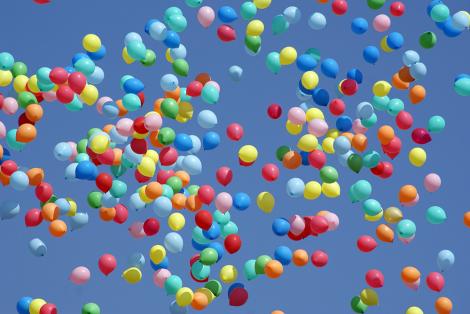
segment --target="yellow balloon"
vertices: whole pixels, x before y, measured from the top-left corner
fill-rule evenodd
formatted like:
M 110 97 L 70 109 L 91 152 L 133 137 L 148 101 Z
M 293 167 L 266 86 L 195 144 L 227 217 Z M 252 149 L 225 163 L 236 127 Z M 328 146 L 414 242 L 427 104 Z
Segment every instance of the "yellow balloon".
M 293 135 L 297 135 L 301 133 L 303 129 L 303 125 L 301 124 L 294 124 L 288 120 L 286 122 L 286 129 L 289 134 Z
M 340 186 L 337 181 L 332 183 L 322 183 L 322 192 L 326 197 L 331 198 L 336 198 L 340 196 Z
M 346 80 L 344 78 L 343 81 L 342 79 L 338 85 L 337 84 L 338 92 L 341 93 L 343 96 L 344 94 L 341 87 L 342 83 Z
M 129 55 L 127 51 L 127 47 L 124 47 L 122 51 L 122 57 L 126 64 L 131 64 L 136 61 L 131 57 Z
M 70 204 L 70 208 L 66 215 L 69 216 L 75 216 L 77 211 L 78 206 L 77 206 L 76 202 L 72 199 L 68 197 L 66 197 L 66 199 L 69 203 Z
M 177 122 L 182 123 L 186 123 L 190 120 L 189 119 L 181 116 L 182 115 L 177 114 L 176 118 L 175 119 Z
M 152 199 L 148 197 L 145 193 L 145 188 L 146 190 L 147 185 L 143 185 L 145 186 L 140 187 L 138 191 L 139 196 L 142 201 L 147 204 L 153 201 Z
M 194 295 L 193 291 L 189 288 L 185 287 L 183 287 L 179 289 L 176 294 L 176 303 L 181 307 L 185 307 L 189 305 L 190 305 L 193 300 Z
M 381 212 L 374 216 L 369 216 L 371 215 L 364 214 L 364 218 L 365 220 L 370 222 L 374 222 L 378 221 L 383 217 L 384 213 L 382 210 Z
M 386 36 L 384 37 L 383 37 L 380 43 L 381 49 L 385 52 L 389 53 L 393 51 L 394 50 L 390 48 L 387 43 L 387 36 Z
M 187 119 L 192 119 L 193 115 L 193 107 L 191 103 L 187 102 L 180 102 L 179 105 L 179 109 L 178 113 L 182 118 Z
M 141 134 L 136 132 L 135 131 L 132 135 L 133 138 L 138 139 L 143 139 L 147 138 L 149 134 L 148 132 L 143 134 Z
M 312 134 L 305 134 L 298 140 L 297 147 L 301 150 L 306 152 L 310 152 L 316 149 L 318 144 L 318 141 L 316 136 Z
M 256 19 L 249 22 L 246 27 L 246 35 L 249 36 L 260 36 L 264 31 L 264 23 L 260 20 Z
M 209 302 L 209 304 L 212 303 L 215 298 L 215 296 L 212 292 L 212 291 L 207 288 L 200 288 L 195 291 L 205 294 Z
M 409 160 L 412 165 L 416 167 L 420 167 L 424 165 L 426 161 L 427 157 L 426 151 L 423 149 L 419 147 L 414 147 L 416 148 L 411 149 L 409 153 Z
M 265 9 L 269 7 L 271 3 L 271 0 L 253 0 L 253 2 L 255 5 L 257 9 Z
M 96 35 L 94 34 L 88 34 L 83 38 L 82 43 L 83 47 L 86 51 L 91 52 L 95 52 L 99 51 L 102 45 L 101 42 L 100 38 Z
M 335 150 L 334 149 L 334 138 L 330 137 L 326 137 L 322 142 L 322 147 L 324 152 L 328 154 L 334 154 Z
M 34 75 L 29 78 L 27 85 L 30 91 L 34 93 L 39 93 L 40 91 L 40 90 L 37 84 L 38 84 L 38 80 L 36 75 Z
M 18 76 L 14 78 L 13 84 L 14 90 L 18 93 L 22 92 L 26 90 L 26 86 L 29 80 L 27 76 L 23 75 L 18 75 Z
M 394 207 L 390 207 L 386 209 L 384 213 L 384 218 L 387 223 L 391 224 L 395 224 L 402 220 L 403 219 L 403 215 L 402 211 L 398 208 Z
M 363 303 L 369 306 L 374 306 L 378 305 L 379 299 L 378 295 L 375 290 L 374 290 L 370 288 L 366 288 L 362 290 L 360 294 L 360 298 Z
M 135 284 L 141 281 L 142 277 L 142 273 L 140 269 L 136 267 L 132 267 L 127 269 L 122 273 L 122 278 L 127 282 L 131 284 Z
M 304 198 L 310 200 L 314 200 L 318 198 L 321 194 L 322 190 L 321 184 L 316 181 L 310 181 L 305 185 L 304 194 Z
M 257 160 L 258 154 L 257 148 L 251 145 L 244 145 L 239 149 L 238 156 L 243 162 L 247 163 L 251 163 L 255 161 Z
M 174 62 L 173 58 L 171 57 L 170 48 L 167 48 L 166 52 L 165 53 L 165 57 L 167 61 L 167 62 L 172 63 Z
M 32 300 L 29 306 L 29 310 L 30 314 L 39 314 L 40 312 L 41 307 L 47 303 L 45 300 L 37 298 Z
M 406 314 L 424 314 L 424 312 L 418 307 L 414 306 L 407 308 Z
M 275 203 L 275 199 L 273 195 L 269 192 L 264 191 L 258 194 L 256 201 L 257 202 L 257 206 L 265 213 L 270 213 L 274 207 Z
M 295 48 L 291 47 L 284 47 L 280 52 L 280 61 L 281 65 L 289 65 L 296 61 L 297 57 L 297 52 Z
M 152 159 L 154 163 L 158 163 L 159 157 L 158 151 L 157 153 L 156 151 L 152 149 L 148 149 L 146 153 L 145 152 L 144 157 L 148 157 Z
M 373 85 L 373 89 L 372 90 L 374 95 L 378 97 L 383 97 L 388 95 L 390 91 L 392 86 L 386 81 L 378 81 Z
M 183 229 L 185 225 L 185 217 L 181 213 L 175 212 L 170 215 L 167 222 L 170 229 L 174 231 L 179 231 Z
M 238 275 L 238 272 L 236 267 L 232 265 L 226 265 L 222 267 L 219 274 L 221 281 L 225 283 L 230 283 L 236 280 Z
M 326 137 L 330 137 L 334 139 L 335 139 L 340 136 L 341 132 L 338 130 L 334 128 L 330 129 L 329 129 L 326 134 Z
M 323 112 L 320 109 L 316 108 L 309 108 L 306 112 L 306 118 L 307 122 L 309 122 L 314 119 L 320 119 L 325 120 Z
M 144 156 L 141 161 L 139 165 L 138 164 L 137 169 L 141 175 L 148 177 L 153 177 L 153 176 L 155 173 L 156 169 L 156 165 L 154 161 L 150 157 L 146 157 Z
M 8 71 L 0 70 L 0 87 L 5 87 L 11 84 L 12 80 L 13 80 L 13 76 L 11 72 L 7 70 Z
M 87 84 L 80 95 L 80 96 L 84 103 L 90 106 L 94 104 L 98 99 L 99 95 L 99 91 L 98 90 L 94 85 L 88 84 Z
M 159 264 L 163 261 L 166 256 L 166 251 L 164 247 L 160 245 L 154 245 L 150 250 L 149 254 L 150 258 L 154 264 Z
M 109 137 L 103 134 L 99 134 L 94 136 L 91 140 L 89 145 L 91 150 L 97 154 L 103 154 L 108 148 L 110 144 L 110 140 Z
M 316 72 L 312 71 L 308 71 L 304 72 L 301 78 L 301 82 L 303 87 L 309 90 L 312 90 L 316 88 L 319 82 L 319 78 Z

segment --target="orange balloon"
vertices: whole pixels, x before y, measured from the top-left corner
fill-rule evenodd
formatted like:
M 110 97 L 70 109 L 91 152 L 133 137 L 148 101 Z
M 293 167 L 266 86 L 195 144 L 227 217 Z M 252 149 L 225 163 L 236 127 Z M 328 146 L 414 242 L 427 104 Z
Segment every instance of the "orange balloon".
M 127 109 L 123 106 L 122 101 L 123 100 L 119 99 L 116 101 L 116 105 L 117 105 L 119 110 L 119 114 L 117 114 L 121 117 L 124 116 L 128 113 Z
M 376 234 L 379 239 L 380 240 L 384 242 L 391 243 L 394 241 L 394 232 L 390 227 L 385 224 L 380 224 L 376 229 Z
M 159 148 L 164 146 L 159 142 L 158 137 L 159 132 L 158 130 L 150 133 L 148 139 L 149 137 L 150 142 L 154 147 L 158 147 Z
M 352 142 L 352 140 L 354 136 L 354 134 L 349 132 L 345 132 L 340 135 L 342 136 L 346 136 L 344 137 L 348 138 L 349 142 Z
M 407 83 L 411 83 L 412 82 L 416 80 L 411 76 L 410 71 L 411 70 L 407 67 L 405 66 L 401 68 L 398 73 L 400 80 Z
M 160 98 L 154 101 L 154 106 L 153 111 L 157 112 L 158 113 L 162 116 L 163 116 L 162 112 L 161 111 L 161 105 L 164 99 L 165 98 Z
M 29 179 L 29 184 L 33 186 L 36 186 L 40 184 L 44 179 L 44 173 L 43 169 L 39 168 L 30 168 L 26 173 Z
M 451 300 L 449 298 L 445 297 L 439 297 L 435 302 L 435 308 L 437 313 L 440 314 L 449 314 L 451 313 L 453 308 L 453 304 Z
M 122 156 L 122 149 L 118 148 L 113 148 L 114 156 L 114 157 L 112 165 L 116 166 L 121 164 Z
M 29 104 L 25 109 L 25 115 L 28 119 L 29 121 L 36 122 L 42 119 L 43 115 L 43 109 L 41 105 L 37 104 Z
M 191 305 L 193 309 L 198 310 L 203 310 L 208 306 L 209 302 L 208 298 L 204 293 L 197 291 L 194 294 L 193 299 Z
M 329 0 L 317 0 L 319 3 L 324 4 L 328 3 Z
M 0 143 L 0 159 L 3 159 L 4 150 L 2 145 Z
M 301 164 L 302 161 L 301 156 L 298 152 L 294 151 L 288 151 L 283 157 L 283 158 L 282 162 L 284 167 L 292 170 L 298 168 Z
M 187 186 L 190 182 L 190 176 L 186 171 L 180 170 L 178 171 L 176 171 L 174 175 L 181 179 L 183 188 L 184 187 Z
M 379 128 L 378 133 L 377 135 L 379 140 L 382 145 L 387 145 L 395 136 L 394 130 L 391 126 L 387 125 L 384 125 Z
M 186 200 L 186 207 L 189 211 L 194 212 L 198 211 L 202 207 L 202 203 L 197 196 L 198 195 L 190 195 Z
M 196 76 L 195 80 L 198 81 L 204 85 L 208 82 L 211 81 L 211 76 L 207 73 L 200 73 Z
M 10 176 L 8 176 L 5 174 L 0 170 L 0 180 L 2 184 L 3 185 L 5 186 L 9 184 L 10 182 Z
M 420 275 L 421 277 L 420 271 L 416 268 L 412 266 L 408 266 L 408 267 L 403 268 L 401 272 L 401 277 L 404 282 L 409 283 L 413 283 L 420 279 Z
M 273 310 L 271 314 L 284 314 L 284 312 L 280 310 L 275 310 L 274 312 Z M 319 2 L 321 2 L 320 0 Z
M 50 202 L 52 203 L 47 203 L 43 205 L 41 210 L 41 214 L 44 219 L 48 221 L 52 221 L 56 220 L 59 216 L 60 214 L 60 210 L 58 206 L 54 203 Z
M 352 139 L 352 147 L 357 150 L 357 151 L 362 152 L 367 148 L 368 144 L 368 140 L 366 136 L 366 135 L 359 133 L 357 134 L 355 134 Z
M 412 87 L 409 92 L 409 98 L 412 103 L 413 104 L 417 104 L 421 102 L 425 99 L 426 95 L 426 89 L 421 85 L 416 85 Z
M 464 216 L 464 223 L 469 229 L 470 227 L 470 211 L 469 211 L 465 213 Z
M 153 200 L 162 195 L 163 189 L 162 191 L 162 186 L 159 182 L 153 181 L 155 182 L 150 182 L 146 187 L 144 193 L 145 191 L 145 194 L 148 198 Z
M 16 140 L 19 142 L 24 143 L 28 143 L 32 141 L 36 138 L 37 134 L 37 131 L 34 125 L 27 123 L 26 123 L 19 126 L 16 133 Z
M 295 251 L 294 250 L 292 260 L 295 265 L 300 267 L 301 266 L 306 266 L 304 265 L 308 264 L 309 258 L 308 254 L 305 250 L 301 249 L 299 249 Z
M 172 201 L 172 205 L 175 209 L 180 210 L 186 207 L 186 197 L 184 194 L 180 193 L 175 193 L 177 194 L 174 194 L 171 200 Z
M 108 134 L 109 134 L 111 130 L 114 126 L 113 124 L 108 124 L 103 127 L 103 131 Z
M 57 219 L 57 220 L 52 221 L 49 226 L 49 232 L 50 232 L 52 236 L 58 237 L 62 237 L 67 231 L 67 226 L 65 222 L 61 220 Z
M 400 188 L 398 197 L 400 202 L 403 203 L 408 203 L 414 201 L 416 198 L 418 193 L 416 188 L 412 185 L 405 185 Z
M 409 83 L 401 80 L 399 74 L 397 73 L 395 73 L 392 78 L 392 84 L 396 89 L 401 90 L 405 90 L 409 88 Z
M 283 265 L 277 260 L 271 260 L 266 264 L 264 269 L 266 276 L 273 279 L 277 278 L 281 276 L 283 272 Z
M 109 208 L 103 207 L 102 206 L 99 210 L 99 214 L 101 219 L 104 221 L 109 221 L 113 220 L 116 214 L 116 211 L 114 207 Z
M 180 94 L 181 90 L 180 87 L 177 87 L 175 90 L 171 91 L 166 91 L 164 94 L 165 98 L 171 98 L 178 102 L 179 102 L 180 98 Z

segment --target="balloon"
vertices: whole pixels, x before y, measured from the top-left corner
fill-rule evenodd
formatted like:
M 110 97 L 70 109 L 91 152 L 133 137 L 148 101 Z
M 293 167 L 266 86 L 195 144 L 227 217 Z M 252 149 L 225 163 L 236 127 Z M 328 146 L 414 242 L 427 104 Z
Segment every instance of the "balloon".
M 239 141 L 243 136 L 244 132 L 243 128 L 240 124 L 236 123 L 232 123 L 227 127 L 226 132 L 226 134 L 228 138 L 234 141 Z
M 418 307 L 413 306 L 408 308 L 405 314 L 424 314 L 424 312 Z
M 376 292 L 372 289 L 370 288 L 366 288 L 362 290 L 360 294 L 360 298 L 363 303 L 369 306 L 374 306 L 378 305 L 378 296 Z
M 229 68 L 229 74 L 232 80 L 236 81 L 236 82 L 240 81 L 243 73 L 243 69 L 240 66 L 234 65 Z
M 279 56 L 280 64 L 283 65 L 289 65 L 296 61 L 297 57 L 297 51 L 292 47 L 285 47 L 280 51 Z
M 86 283 L 89 281 L 91 274 L 88 268 L 87 268 L 83 266 L 79 266 L 72 270 L 71 274 L 70 274 L 69 278 L 74 284 L 81 285 Z
M 452 312 L 453 306 L 452 302 L 449 298 L 445 297 L 439 297 L 435 302 L 435 308 L 438 314 L 449 314 Z
M 362 302 L 360 297 L 356 296 L 354 297 L 353 297 L 350 303 L 352 308 L 354 312 L 359 313 L 365 313 L 368 308 L 368 305 L 367 305 Z
M 321 70 L 324 75 L 330 78 L 336 78 L 337 75 L 339 71 L 339 66 L 337 62 L 334 59 L 328 58 L 324 60 L 323 61 L 321 65 Z
M 326 18 L 322 13 L 316 12 L 309 17 L 308 24 L 313 30 L 321 30 L 325 28 L 327 23 Z
M 257 9 L 265 9 L 269 7 L 271 3 L 271 0 L 254 0 L 253 2 L 255 5 Z
M 215 201 L 216 208 L 221 212 L 224 213 L 228 211 L 231 207 L 233 203 L 232 197 L 229 193 L 223 192 L 221 192 L 216 196 Z
M 362 235 L 364 236 L 359 237 L 357 241 L 357 245 L 360 251 L 367 253 L 373 251 L 377 246 L 377 242 L 371 237 L 366 235 Z
M 437 41 L 437 37 L 435 34 L 435 33 L 428 31 L 429 32 L 425 32 L 420 36 L 419 41 L 422 48 L 428 49 L 432 48 L 436 45 Z
M 238 275 L 238 272 L 235 266 L 231 265 L 226 265 L 222 267 L 219 274 L 221 281 L 225 283 L 230 283 L 236 280 Z
M 19 214 L 20 210 L 20 206 L 17 202 L 10 200 L 5 200 L 7 201 L 2 201 L 2 203 L 0 203 L 0 220 L 5 220 L 10 219 L 14 217 Z
M 40 310 L 43 306 L 47 304 L 47 303 L 45 300 L 41 299 L 34 299 L 30 302 L 29 307 L 29 312 L 27 313 L 34 314 L 40 314 Z
M 286 16 L 285 16 L 281 14 L 279 15 L 277 15 L 273 18 L 271 27 L 274 35 L 278 35 L 284 33 L 288 29 L 290 24 L 289 23 L 287 20 Z
M 426 175 L 424 179 L 424 185 L 427 191 L 430 192 L 435 192 L 440 189 L 441 183 L 441 179 L 439 175 L 435 173 L 431 173 L 427 175 Z
M 434 224 L 440 224 L 446 221 L 447 220 L 447 216 L 445 210 L 438 206 L 432 206 L 427 209 L 426 214 L 426 218 L 429 223 Z
M 293 178 L 289 179 L 286 185 L 286 189 L 288 196 L 295 198 L 302 196 L 305 188 L 305 183 L 299 178 Z
M 227 236 L 224 241 L 224 246 L 227 251 L 229 254 L 233 254 L 239 251 L 241 247 L 242 243 L 240 238 L 241 237 L 236 234 L 231 234 Z
M 102 273 L 106 276 L 107 276 L 114 271 L 114 270 L 117 266 L 117 262 L 114 256 L 110 254 L 104 254 L 99 258 L 98 263 L 99 268 Z
M 248 293 L 245 288 L 241 287 L 237 287 L 232 290 L 230 295 L 229 298 L 229 304 L 232 306 L 240 306 L 244 305 L 247 302 L 248 298 Z M 255 0 L 255 4 L 257 2 L 264 1 L 268 1 L 270 2 L 272 0 Z
M 301 17 L 301 12 L 299 8 L 294 6 L 290 6 L 283 10 L 283 15 L 286 19 L 288 23 L 295 24 L 300 21 Z
M 267 192 L 262 192 L 258 194 L 256 202 L 257 202 L 257 206 L 264 212 L 266 213 L 270 213 L 274 207 L 275 203 L 275 201 L 274 197 L 271 193 Z
M 431 17 L 434 22 L 443 22 L 447 20 L 449 18 L 450 14 L 449 8 L 444 4 L 442 3 L 436 5 L 431 9 L 430 14 Z
M 352 202 L 364 201 L 368 199 L 372 193 L 372 187 L 370 183 L 366 180 L 359 180 L 351 186 L 349 194 L 349 196 Z
M 373 25 L 374 29 L 378 32 L 383 32 L 387 31 L 390 27 L 391 25 L 391 21 L 389 17 L 387 15 L 383 14 L 378 14 L 373 20 Z
M 45 256 L 45 255 L 47 252 L 47 248 L 45 244 L 39 239 L 38 238 L 34 238 L 29 242 L 29 246 L 31 253 L 35 256 L 40 257 Z
M 384 283 L 384 277 L 381 271 L 376 269 L 372 269 L 366 272 L 366 280 L 367 284 L 373 288 L 379 288 L 383 287 Z
M 31 312 L 29 311 L 30 305 L 33 300 L 31 297 L 23 297 L 19 299 L 16 306 L 17 312 L 20 314 L 28 314 Z
M 386 43 L 388 46 L 389 47 L 394 50 L 399 49 L 403 46 L 404 42 L 404 39 L 402 34 L 397 32 L 392 32 L 387 36 Z
M 183 240 L 181 236 L 177 233 L 173 232 L 169 232 L 171 233 L 166 234 L 164 238 L 164 243 L 165 247 L 169 252 L 174 253 L 178 253 L 182 252 L 183 248 Z
M 282 218 L 277 218 L 273 221 L 272 225 L 272 229 L 275 234 L 279 236 L 283 236 L 287 234 L 289 232 L 290 226 L 289 222 L 286 219 Z
M 320 268 L 326 266 L 326 265 L 328 262 L 328 255 L 324 252 L 320 250 L 317 250 L 312 254 L 311 259 L 313 265 Z
M 440 116 L 432 116 L 428 121 L 428 123 L 427 130 L 432 133 L 438 133 L 442 131 L 445 127 L 445 119 Z
M 281 68 L 280 54 L 276 52 L 271 52 L 266 56 L 266 60 L 265 62 L 266 66 L 271 72 L 275 74 L 279 73 L 279 72 Z
M 239 149 L 238 156 L 240 160 L 241 161 L 249 165 L 255 162 L 258 156 L 258 153 L 257 148 L 251 145 L 244 145 Z
M 454 27 L 460 31 L 462 31 L 469 28 L 470 27 L 470 23 L 468 13 L 465 11 L 460 11 L 453 14 L 452 19 L 452 24 Z
M 127 282 L 131 284 L 135 284 L 139 282 L 141 280 L 142 276 L 142 274 L 139 268 L 133 267 L 131 267 L 127 269 L 122 273 L 122 278 Z
M 373 46 L 367 46 L 363 51 L 363 57 L 365 61 L 371 64 L 375 64 L 378 60 L 380 57 L 380 52 L 377 47 Z
M 455 262 L 455 257 L 453 253 L 449 250 L 443 250 L 438 253 L 437 262 L 439 269 L 442 272 L 449 270 L 453 265 Z
M 398 222 L 397 227 L 397 231 L 400 237 L 403 238 L 409 238 L 413 237 L 416 231 L 416 226 L 413 221 L 412 221 L 408 219 L 403 219 Z
M 254 3 L 250 1 L 243 2 L 240 9 L 243 19 L 248 20 L 252 19 L 256 14 L 257 12 L 257 7 Z
M 409 153 L 409 160 L 412 165 L 416 167 L 420 167 L 424 165 L 427 159 L 426 152 L 425 150 L 419 147 L 414 147 L 416 148 L 411 149 Z
M 348 8 L 348 2 L 345 0 L 334 0 L 332 3 L 332 8 L 333 12 L 337 15 L 343 15 L 347 12 Z
M 431 272 L 426 278 L 426 282 L 429 288 L 434 291 L 439 292 L 443 289 L 445 284 L 445 280 L 444 278 L 440 273 L 436 272 Z
M 390 6 L 390 13 L 394 16 L 398 17 L 402 16 L 405 12 L 405 6 L 403 2 L 399 1 L 394 1 Z
M 459 78 L 454 81 L 454 90 L 458 95 L 463 96 L 470 96 L 470 77 L 465 76 Z
M 217 34 L 220 40 L 224 42 L 228 42 L 232 41 L 236 39 L 236 33 L 235 29 L 228 25 L 224 25 L 226 24 L 219 26 L 219 28 L 217 30 Z
M 413 64 L 410 68 L 410 73 L 413 78 L 417 80 L 423 79 L 426 75 L 427 73 L 427 69 L 426 65 L 420 62 Z
M 213 22 L 215 18 L 215 13 L 213 9 L 211 7 L 207 6 L 202 6 L 204 7 L 200 7 L 197 13 L 197 18 L 199 22 L 203 27 L 208 28 Z
M 367 20 L 363 18 L 359 17 L 354 19 L 351 24 L 351 28 L 354 33 L 359 35 L 363 34 L 367 32 L 369 26 Z

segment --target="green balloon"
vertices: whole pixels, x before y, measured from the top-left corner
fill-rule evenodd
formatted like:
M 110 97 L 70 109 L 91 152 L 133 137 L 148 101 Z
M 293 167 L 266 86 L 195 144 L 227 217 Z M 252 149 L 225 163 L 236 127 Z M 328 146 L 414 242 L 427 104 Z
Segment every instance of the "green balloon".
M 199 186 L 197 185 L 192 185 L 188 186 L 187 190 L 190 195 L 197 195 L 199 188 Z
M 256 272 L 255 268 L 256 260 L 252 259 L 247 261 L 246 261 L 244 265 L 243 271 L 245 278 L 249 281 L 255 279 L 258 275 Z
M 280 14 L 280 15 L 275 16 L 272 22 L 272 31 L 274 35 L 278 35 L 284 33 L 289 27 L 289 23 L 284 16 L 285 15 Z
M 215 104 L 218 102 L 219 98 L 219 92 L 217 88 L 211 84 L 205 84 L 203 88 L 201 94 L 203 101 L 209 104 Z
M 208 265 L 208 266 L 212 265 L 216 263 L 218 259 L 218 254 L 216 250 L 212 248 L 207 248 L 203 250 L 202 250 L 200 254 L 200 262 L 204 265 Z
M 378 152 L 374 151 L 369 151 L 371 152 L 367 152 L 363 157 L 363 166 L 370 169 L 375 167 L 379 164 L 381 157 L 381 156 Z
M 97 208 L 101 207 L 101 205 L 102 193 L 98 191 L 93 191 L 88 194 L 87 199 L 88 205 L 93 208 Z
M 100 314 L 100 308 L 97 304 L 93 303 L 88 303 L 84 305 L 83 305 L 81 314 Z
M 177 176 L 173 176 L 169 178 L 165 184 L 169 186 L 172 190 L 174 193 L 178 193 L 182 188 L 183 184 L 181 179 Z
M 329 184 L 337 181 L 339 176 L 337 170 L 333 167 L 329 166 L 325 166 L 320 169 L 320 177 L 322 181 Z
M 262 255 L 258 257 L 255 262 L 255 270 L 256 274 L 260 275 L 265 273 L 264 269 L 266 264 L 273 259 L 270 256 L 266 255 Z
M 369 128 L 375 125 L 376 124 L 378 119 L 376 114 L 374 113 L 367 119 L 361 119 L 361 123 L 364 127 Z
M 362 314 L 366 312 L 368 308 L 368 306 L 361 301 L 360 297 L 356 296 L 352 298 L 351 303 L 351 307 L 354 312 Z
M 125 182 L 118 180 L 113 180 L 111 189 L 109 191 L 111 195 L 115 198 L 120 198 L 124 196 L 126 194 L 127 190 L 127 185 Z
M 28 69 L 26 64 L 22 62 L 15 62 L 12 67 L 11 71 L 14 77 L 16 77 L 20 75 L 27 75 Z
M 387 96 L 380 97 L 378 96 L 374 96 L 372 102 L 373 107 L 377 110 L 381 111 L 385 111 L 387 108 L 389 101 L 390 103 L 390 98 Z
M 175 59 L 172 65 L 173 70 L 176 74 L 180 76 L 187 77 L 189 72 L 189 65 L 186 60 L 182 59 Z
M 454 82 L 454 90 L 458 95 L 463 96 L 470 96 L 470 77 L 465 77 L 459 79 Z
M 284 146 L 280 146 L 276 151 L 276 158 L 280 161 L 282 161 L 285 154 L 289 152 L 290 150 L 291 149 L 287 146 L 283 145 Z
M 199 280 L 203 280 L 209 277 L 210 275 L 211 270 L 210 266 L 206 265 L 205 265 L 200 261 L 196 261 L 191 267 L 191 272 L 194 277 Z
M 169 295 L 175 295 L 179 289 L 181 289 L 183 285 L 182 281 L 180 277 L 176 275 L 172 275 L 165 281 L 164 285 L 164 288 L 168 296 Z
M 162 144 L 166 146 L 171 144 L 174 140 L 176 135 L 173 129 L 169 127 L 164 127 L 162 128 L 161 128 L 158 134 L 158 141 Z
M 245 1 L 241 6 L 241 10 L 240 8 L 242 18 L 246 20 L 250 20 L 253 19 L 257 12 L 257 8 L 255 4 L 254 3 L 250 1 Z
M 437 39 L 437 38 L 436 34 L 430 31 L 429 31 L 422 34 L 419 39 L 420 44 L 423 48 L 428 49 L 432 48 L 436 45 Z
M 436 115 L 437 116 L 433 116 L 429 119 L 427 127 L 428 131 L 432 133 L 440 133 L 445 127 L 446 123 L 443 117 Z
M 431 17 L 434 22 L 442 22 L 446 21 L 449 17 L 450 15 L 450 11 L 448 7 L 444 4 L 442 3 L 434 6 L 431 11 Z
M 281 55 L 277 52 L 271 52 L 267 55 L 265 63 L 268 70 L 274 74 L 278 74 L 281 69 L 280 56 Z
M 58 198 L 54 193 L 50 198 L 50 199 L 45 202 L 40 202 L 41 206 L 41 207 L 48 203 L 55 202 Z
M 318 49 L 314 48 L 311 48 L 307 49 L 305 53 L 309 54 L 318 62 L 320 61 L 321 57 L 320 51 Z
M 122 155 L 121 164 L 122 166 L 129 169 L 132 169 L 136 167 L 136 165 L 123 156 Z
M 369 0 L 367 1 L 369 8 L 376 10 L 380 9 L 385 4 L 386 0 Z
M 359 173 L 363 166 L 363 161 L 361 156 L 353 153 L 348 158 L 347 163 L 350 169 L 357 173 Z
M 187 26 L 187 22 L 186 18 L 182 15 L 171 15 L 168 19 L 168 25 L 170 29 L 176 32 L 183 32 L 186 28 Z
M 88 144 L 88 139 L 86 138 L 82 139 L 77 143 L 77 152 L 78 154 L 82 153 L 86 153 L 86 149 Z
M 172 119 L 175 119 L 177 116 L 179 109 L 178 103 L 172 98 L 165 98 L 162 103 L 161 106 L 161 110 L 164 116 Z
M 221 234 L 223 238 L 224 238 L 231 234 L 237 234 L 238 232 L 238 227 L 234 222 L 230 221 L 228 223 L 222 226 Z
M 245 45 L 248 49 L 254 53 L 255 53 L 259 52 L 261 45 L 262 41 L 260 36 L 245 36 Z
M 222 293 L 222 287 L 221 283 L 217 280 L 213 279 L 214 280 L 210 280 L 206 283 L 205 283 L 204 287 L 208 289 L 217 297 Z
M 17 99 L 19 106 L 24 109 L 29 105 L 32 104 L 36 104 L 38 103 L 37 99 L 33 93 L 26 91 L 22 91 L 24 92 L 20 92 Z
M 426 220 L 431 224 L 441 224 L 447 220 L 447 216 L 445 210 L 442 208 L 438 206 L 432 206 L 427 209 L 426 214 Z
M 213 214 L 213 218 L 217 223 L 223 227 L 225 225 L 230 222 L 231 216 L 229 212 L 223 213 L 218 210 L 215 210 Z
M 111 171 L 111 172 L 115 178 L 119 178 L 121 176 L 126 172 L 127 168 L 127 167 L 121 164 L 122 165 L 114 165 L 110 167 Z
M 202 5 L 203 1 L 204 0 L 185 0 L 186 5 L 190 6 L 188 7 L 196 8 Z
M 104 132 L 100 129 L 98 128 L 92 128 L 88 130 L 87 134 L 87 138 L 90 139 L 90 137 L 91 137 L 96 134 Z
M 183 15 L 183 14 L 182 10 L 178 7 L 173 6 L 166 9 L 164 13 L 164 20 L 165 24 L 169 25 L 169 20 L 171 16 L 178 15 Z
M 142 65 L 147 66 L 147 67 L 150 66 L 154 65 L 156 61 L 156 55 L 154 51 L 150 49 L 147 49 L 146 52 L 145 57 L 144 59 L 140 61 Z

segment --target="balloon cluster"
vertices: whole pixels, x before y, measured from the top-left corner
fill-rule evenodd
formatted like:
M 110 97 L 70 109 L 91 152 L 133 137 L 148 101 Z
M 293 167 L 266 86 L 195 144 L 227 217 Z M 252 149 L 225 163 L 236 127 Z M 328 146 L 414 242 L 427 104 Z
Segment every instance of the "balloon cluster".
M 16 305 L 16 309 L 18 314 L 57 314 L 58 310 L 55 304 L 49 303 L 43 299 L 39 298 L 34 298 L 26 296 L 19 299 Z M 99 312 L 90 312 L 90 314 L 99 314 Z

